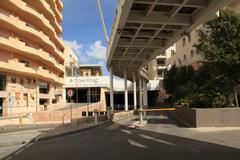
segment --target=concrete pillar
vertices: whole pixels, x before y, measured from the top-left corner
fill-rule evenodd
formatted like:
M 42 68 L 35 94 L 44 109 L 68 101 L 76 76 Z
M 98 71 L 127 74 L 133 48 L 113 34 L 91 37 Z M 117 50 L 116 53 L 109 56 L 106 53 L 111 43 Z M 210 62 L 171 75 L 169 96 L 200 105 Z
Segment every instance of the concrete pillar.
M 133 74 L 133 94 L 134 106 L 134 110 L 138 109 L 137 108 L 137 99 L 136 86 L 136 77 L 134 72 Z
M 139 76 L 139 103 L 140 109 L 143 109 L 142 98 L 142 79 L 140 73 Z
M 110 68 L 110 106 L 111 110 L 114 110 L 114 95 L 113 80 L 113 71 L 111 66 Z
M 140 110 L 144 109 L 143 108 L 142 97 L 142 79 L 140 73 L 139 74 L 139 102 Z M 143 119 L 143 113 L 141 110 L 139 113 L 139 124 L 142 125 Z
M 128 94 L 127 81 L 127 72 L 125 68 L 124 70 L 124 86 L 125 100 L 125 111 L 129 110 L 128 109 Z
M 143 79 L 143 106 L 146 107 L 148 106 L 148 101 L 147 88 L 147 84 L 146 79 Z

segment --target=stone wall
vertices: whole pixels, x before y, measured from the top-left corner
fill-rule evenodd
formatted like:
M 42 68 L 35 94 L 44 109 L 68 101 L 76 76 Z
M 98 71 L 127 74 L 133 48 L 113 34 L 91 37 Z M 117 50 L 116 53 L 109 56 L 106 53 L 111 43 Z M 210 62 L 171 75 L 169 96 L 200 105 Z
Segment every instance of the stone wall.
M 177 117 L 186 123 L 189 124 L 194 127 L 240 127 L 240 108 L 209 108 L 203 109 L 205 108 L 199 109 L 183 107 L 177 107 L 176 111 L 174 113 Z
M 64 109 L 53 111 L 45 111 L 37 113 L 33 113 L 32 115 L 34 120 L 38 123 L 39 122 L 56 122 L 69 121 L 70 119 L 70 108 L 66 108 Z M 72 111 L 72 118 L 81 118 L 82 116 L 82 112 L 88 112 L 86 111 L 93 112 L 94 110 L 98 110 L 100 112 L 104 112 L 102 103 L 92 103 L 94 104 L 85 105 L 87 106 L 82 106 L 77 108 L 73 108 Z

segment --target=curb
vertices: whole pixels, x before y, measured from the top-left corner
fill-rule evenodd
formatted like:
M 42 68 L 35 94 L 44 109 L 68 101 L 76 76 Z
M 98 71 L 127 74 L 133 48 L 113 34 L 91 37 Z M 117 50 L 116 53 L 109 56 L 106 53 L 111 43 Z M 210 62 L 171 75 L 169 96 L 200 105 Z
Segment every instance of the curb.
M 26 145 L 18 149 L 12 153 L 2 158 L 2 160 L 7 160 L 11 159 L 14 155 L 18 155 L 15 153 L 17 153 L 24 150 L 25 149 L 29 147 L 34 143 L 39 142 L 41 142 L 54 139 L 65 136 L 70 135 L 81 132 L 85 131 L 99 127 L 108 123 L 109 123 L 113 122 L 110 120 L 106 120 L 108 121 L 105 121 L 96 125 L 91 126 L 76 130 L 64 133 L 50 136 L 46 137 L 42 137 L 41 139 L 42 134 L 34 138 L 29 141 L 23 141 L 26 142 Z

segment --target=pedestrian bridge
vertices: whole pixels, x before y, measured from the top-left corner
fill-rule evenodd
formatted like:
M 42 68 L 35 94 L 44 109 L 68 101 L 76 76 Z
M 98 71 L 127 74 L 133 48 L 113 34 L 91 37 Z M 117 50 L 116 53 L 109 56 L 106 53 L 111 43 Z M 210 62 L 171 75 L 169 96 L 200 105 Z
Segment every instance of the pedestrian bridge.
M 187 35 L 194 29 L 201 24 L 217 16 L 217 12 L 225 6 L 232 2 L 234 0 L 118 0 L 115 18 L 112 27 L 110 37 L 108 41 L 107 56 L 107 66 L 110 71 L 110 101 L 112 109 L 113 107 L 113 75 L 125 78 L 125 110 L 128 110 L 128 101 L 127 80 L 133 80 L 134 94 L 134 103 L 135 109 L 137 104 L 136 85 L 136 79 L 139 79 L 139 102 L 140 108 L 143 106 L 147 106 L 147 99 L 146 86 L 148 78 L 148 74 L 146 69 L 143 68 L 158 55 L 162 53 L 182 37 Z
M 132 73 L 137 73 L 152 60 L 158 55 L 164 52 L 169 47 L 172 45 L 184 35 L 188 34 L 196 27 L 214 17 L 218 11 L 220 9 L 231 2 L 233 0 L 118 0 L 116 15 L 113 23 L 107 51 L 107 64 L 108 68 L 112 68 L 115 76 L 116 75 L 124 78 L 124 69 L 126 69 L 127 79 L 132 80 Z

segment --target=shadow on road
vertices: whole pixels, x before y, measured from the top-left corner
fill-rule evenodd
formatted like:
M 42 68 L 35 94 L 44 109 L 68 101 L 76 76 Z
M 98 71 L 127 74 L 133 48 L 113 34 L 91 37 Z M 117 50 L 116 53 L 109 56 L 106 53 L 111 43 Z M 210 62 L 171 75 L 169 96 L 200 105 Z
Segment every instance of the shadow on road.
M 198 140 L 198 136 L 194 139 L 177 136 L 138 129 L 130 129 L 125 126 L 113 123 L 109 123 L 100 127 L 60 138 L 36 143 L 22 152 L 12 158 L 14 160 L 50 160 L 54 159 L 63 160 L 79 159 L 84 160 L 132 160 L 136 159 L 141 160 L 157 160 L 161 159 L 166 160 L 239 160 L 240 154 L 240 150 L 238 149 L 222 145 L 206 142 Z

